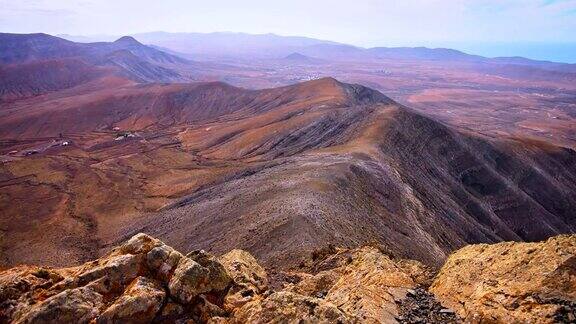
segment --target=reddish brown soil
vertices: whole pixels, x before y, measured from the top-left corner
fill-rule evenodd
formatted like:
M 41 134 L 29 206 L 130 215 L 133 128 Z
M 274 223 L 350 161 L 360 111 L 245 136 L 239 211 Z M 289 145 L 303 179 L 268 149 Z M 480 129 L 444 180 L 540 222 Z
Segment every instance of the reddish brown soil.
M 507 240 L 534 240 L 575 230 L 576 152 L 548 144 L 459 132 L 402 106 L 373 90 L 340 83 L 333 79 L 323 79 L 287 87 L 257 91 L 240 89 L 220 83 L 141 85 L 120 82 L 114 89 L 94 85 L 17 102 L 2 110 L 3 151 L 20 150 L 1 166 L 2 198 L 3 264 L 32 263 L 59 265 L 87 260 L 134 232 L 147 231 L 181 249 L 204 248 L 218 253 L 236 247 L 247 249 L 267 263 L 282 266 L 293 264 L 315 249 L 330 244 L 353 246 L 376 240 L 405 257 L 416 258 L 434 266 L 443 261 L 447 253 L 468 243 Z M 115 137 L 128 130 L 135 136 L 115 141 Z M 34 148 L 40 153 L 25 157 L 22 150 Z M 56 145 L 64 139 L 72 142 L 69 146 Z
M 296 60 L 238 60 L 193 64 L 144 46 L 131 39 L 80 46 L 36 35 L 46 43 L 30 42 L 3 58 L 5 100 L 0 103 L 0 267 L 19 263 L 65 265 L 95 258 L 110 246 L 136 232 L 146 231 L 183 251 L 200 247 L 217 253 L 236 248 L 247 249 L 269 265 L 283 267 L 296 264 L 311 251 L 329 244 L 355 246 L 368 242 L 379 242 L 402 257 L 417 259 L 438 266 L 449 252 L 469 243 L 509 240 L 540 240 L 556 234 L 576 231 L 576 168 L 574 102 L 576 88 L 569 73 L 514 68 L 498 69 L 485 63 L 376 59 L 303 62 Z M 201 72 L 202 79 L 218 78 L 255 89 L 249 90 L 220 82 L 173 83 L 142 83 L 147 80 L 192 79 Z M 327 78 L 294 84 L 304 78 L 328 75 L 372 86 L 415 109 L 406 108 L 377 91 Z
M 458 128 L 495 136 L 516 136 L 533 138 L 563 146 L 576 147 L 576 73 L 566 65 L 554 71 L 535 66 L 479 62 L 469 61 L 432 61 L 398 57 L 393 59 L 356 58 L 352 56 L 310 64 L 296 61 L 276 60 L 239 59 L 227 63 L 246 70 L 242 73 L 229 73 L 225 81 L 244 87 L 270 87 L 299 82 L 310 78 L 330 76 L 346 82 L 363 84 L 384 93 L 396 101 L 416 109 Z

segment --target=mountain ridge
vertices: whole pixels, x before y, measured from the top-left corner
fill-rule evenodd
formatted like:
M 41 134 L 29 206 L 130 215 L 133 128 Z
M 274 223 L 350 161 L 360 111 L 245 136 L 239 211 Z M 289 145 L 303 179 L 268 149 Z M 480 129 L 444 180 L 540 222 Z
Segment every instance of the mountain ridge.
M 84 71 L 91 70 L 87 75 L 94 75 L 107 70 L 101 67 L 112 67 L 118 71 L 108 70 L 108 74 L 116 74 L 138 82 L 166 82 L 183 81 L 188 79 L 173 67 L 174 65 L 187 66 L 193 63 L 185 59 L 145 46 L 129 36 L 124 37 L 109 43 L 103 42 L 80 44 L 45 34 L 5 34 L 0 34 L 0 64 L 7 66 L 6 73 L 20 74 L 34 72 L 29 70 L 36 65 L 49 75 L 55 75 L 61 72 L 56 67 L 59 63 L 43 64 L 37 62 L 48 61 L 64 61 L 60 65 L 71 65 L 70 60 L 81 60 L 85 66 Z M 13 100 L 38 95 L 46 92 L 63 89 L 81 84 L 64 80 L 60 86 L 50 85 L 42 80 L 42 75 L 37 73 L 40 79 L 29 81 L 37 84 L 34 90 L 27 90 L 25 85 L 22 89 L 9 89 L 8 85 L 0 91 L 7 94 L 1 96 L 0 100 Z M 2 75 L 7 81 L 14 76 L 8 75 Z M 72 70 L 67 77 L 72 78 Z M 19 84 L 16 79 L 14 83 Z
M 162 37 L 166 37 L 175 46 L 177 38 L 183 38 L 187 35 L 194 35 L 196 41 L 203 42 L 202 38 L 206 39 L 205 42 L 209 42 L 210 35 L 220 35 L 229 36 L 240 35 L 245 38 L 264 38 L 271 35 L 275 37 L 289 39 L 299 39 L 308 40 L 309 45 L 321 44 L 351 47 L 370 53 L 382 51 L 396 53 L 401 52 L 412 51 L 408 56 L 417 57 L 436 56 L 436 59 L 451 59 L 455 58 L 468 61 L 481 60 L 487 60 L 494 63 L 498 63 L 498 61 L 509 61 L 513 58 L 512 63 L 518 63 L 518 58 L 525 64 L 536 65 L 555 65 L 560 64 L 565 67 L 572 66 L 576 64 L 557 62 L 520 57 L 487 57 L 445 47 L 425 47 L 421 46 L 407 47 L 385 47 L 381 46 L 369 47 L 356 46 L 338 42 L 324 40 L 298 36 L 283 36 L 272 34 L 257 34 L 226 32 L 200 33 L 175 33 L 159 31 L 156 32 L 131 34 L 133 37 L 145 39 L 144 42 L 163 47 L 169 48 L 172 47 L 162 43 Z M 100 39 L 115 39 L 119 36 L 100 36 L 93 38 L 85 38 L 68 35 L 59 35 L 70 40 L 90 40 L 92 41 Z M 177 52 L 186 53 L 190 51 L 191 46 L 178 46 L 171 49 Z M 450 57 L 443 58 L 439 55 L 443 53 L 451 53 Z M 285 50 L 283 56 L 286 56 L 292 53 Z M 398 55 L 383 56 L 389 58 L 394 58 Z M 257 51 L 251 51 L 250 55 L 256 55 Z M 292 46 L 291 48 L 294 52 L 299 50 Z M 219 48 L 218 50 L 225 52 L 225 48 Z M 305 49 L 306 46 L 298 46 Z M 276 57 L 281 54 L 275 54 Z
M 162 36 L 172 38 L 171 42 L 180 37 L 184 38 L 188 34 L 209 39 L 210 35 L 226 35 L 231 36 L 238 35 L 257 38 L 272 35 L 276 37 L 291 39 L 301 39 L 308 40 L 317 44 L 338 45 L 343 45 L 352 47 L 376 54 L 380 51 L 395 53 L 412 50 L 409 56 L 416 57 L 436 56 L 436 59 L 451 59 L 455 57 L 463 60 L 470 61 L 487 60 L 496 63 L 503 61 L 508 61 L 508 63 L 517 63 L 521 62 L 532 65 L 555 65 L 560 64 L 564 66 L 575 66 L 573 64 L 562 62 L 554 62 L 545 60 L 533 59 L 518 56 L 516 57 L 491 57 L 483 56 L 445 47 L 425 47 L 421 46 L 407 47 L 398 46 L 394 47 L 385 47 L 381 46 L 367 47 L 356 46 L 338 42 L 317 39 L 299 36 L 283 36 L 272 34 L 257 34 L 224 32 L 202 33 L 174 33 L 158 31 L 158 32 L 132 34 L 132 36 L 138 38 L 138 36 L 148 40 L 144 42 L 168 48 L 171 47 L 160 44 Z M 93 41 L 101 39 L 105 39 L 109 40 L 118 38 L 118 36 L 99 36 L 92 38 L 83 36 L 59 35 L 66 39 L 75 40 Z M 190 47 L 174 47 L 174 51 L 188 54 Z M 451 53 L 450 57 L 446 58 L 440 57 L 442 52 L 447 53 Z M 285 52 L 284 56 L 290 55 L 290 52 Z M 398 57 L 396 55 L 386 57 L 391 58 Z M 147 38 L 147 34 L 154 37 Z M 254 52 L 250 54 L 258 54 Z
M 329 240 L 348 247 L 374 240 L 396 250 L 403 256 L 437 266 L 449 252 L 469 243 L 540 240 L 553 235 L 575 231 L 576 158 L 574 150 L 511 138 L 498 138 L 459 130 L 398 104 L 376 90 L 325 78 L 288 86 L 259 90 L 242 89 L 219 82 L 184 84 L 128 84 L 100 89 L 87 88 L 83 94 L 76 91 L 55 93 L 50 99 L 34 98 L 15 102 L 0 111 L 0 137 L 18 144 L 3 150 L 23 150 L 6 167 L 6 178 L 17 177 L 30 165 L 48 182 L 38 187 L 27 181 L 9 189 L 10 199 L 28 199 L 48 193 L 56 199 L 42 206 L 48 210 L 46 221 L 63 214 L 63 224 L 80 222 L 71 234 L 78 243 L 64 242 L 57 249 L 66 249 L 81 259 L 97 254 L 99 249 L 138 232 L 147 231 L 179 248 L 197 247 L 219 252 L 241 246 L 268 264 L 285 265 L 295 263 L 309 251 Z M 4 264 L 16 262 L 23 243 L 50 246 L 58 241 L 50 238 L 61 231 L 57 222 L 41 236 L 23 237 L 16 233 L 7 232 Z M 5 228 L 21 227 L 21 233 L 34 233 L 35 227 L 23 221 L 18 206 L 6 206 Z M 63 262 L 56 254 L 27 255 L 29 262 Z M 74 143 L 73 148 L 44 149 L 63 136 Z M 92 191 L 89 179 L 98 180 L 99 193 L 71 198 L 70 193 Z M 215 232 L 228 233 L 237 241 L 214 241 L 210 235 Z M 31 146 L 40 152 L 30 157 L 24 154 Z M 66 208 L 73 198 L 75 207 Z M 89 241 L 82 237 L 99 237 Z

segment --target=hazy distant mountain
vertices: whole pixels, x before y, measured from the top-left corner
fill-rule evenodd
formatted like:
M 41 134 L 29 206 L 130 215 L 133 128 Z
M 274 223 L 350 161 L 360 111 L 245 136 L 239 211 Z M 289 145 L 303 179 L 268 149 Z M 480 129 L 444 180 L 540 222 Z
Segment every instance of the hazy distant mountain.
M 305 37 L 293 36 L 283 36 L 272 34 L 256 34 L 225 32 L 203 33 L 173 33 L 160 31 L 131 35 L 141 42 L 166 52 L 174 54 L 178 53 L 180 57 L 193 58 L 209 58 L 216 59 L 226 57 L 273 58 L 284 58 L 295 52 L 313 58 L 319 58 L 337 60 L 376 59 L 447 61 L 532 65 L 550 69 L 574 72 L 576 65 L 570 64 L 539 61 L 521 57 L 491 58 L 471 54 L 447 48 L 405 47 L 384 47 L 364 48 L 336 42 Z M 117 39 L 119 36 L 101 35 L 87 36 L 59 35 L 63 38 L 74 41 L 83 42 L 90 42 Z
M 61 34 L 57 34 L 56 37 L 62 38 L 71 41 L 81 43 L 107 42 L 111 42 L 119 38 L 119 36 L 115 35 L 103 35 L 105 34 L 99 35 L 77 35 Z
M 299 52 L 305 55 L 318 58 L 340 60 L 360 59 L 364 59 L 369 58 L 369 54 L 365 49 L 357 47 L 351 45 L 341 44 L 316 44 L 299 49 Z
M 398 47 L 394 48 L 384 47 L 375 47 L 368 50 L 369 53 L 379 58 L 396 59 L 434 60 L 466 61 L 482 62 L 486 60 L 486 58 L 481 56 L 468 54 L 454 49 L 417 47 Z
M 72 42 L 58 37 L 39 33 L 41 34 L 0 34 L 0 63 L 23 63 L 38 60 L 78 57 L 91 62 L 101 62 L 109 55 L 117 51 L 127 50 L 139 58 L 158 63 L 188 63 L 185 59 L 178 57 L 144 45 L 132 37 L 126 36 L 120 38 L 113 42 L 81 43 Z
M 491 60 L 494 62 L 503 64 L 522 65 L 536 67 L 547 70 L 556 70 L 562 72 L 572 73 L 576 73 L 576 64 L 572 64 L 544 61 L 534 60 L 522 57 L 498 57 Z
M 177 52 L 187 53 L 199 55 L 222 56 L 235 56 L 239 55 L 246 56 L 272 57 L 285 56 L 303 47 L 320 44 L 338 44 L 334 42 L 303 37 L 291 36 L 281 36 L 273 34 L 262 34 L 258 35 L 242 33 L 221 32 L 213 33 L 179 33 L 154 32 L 132 35 L 144 43 L 164 47 Z
M 146 46 L 129 36 L 122 37 L 113 42 L 81 43 L 74 42 L 50 35 L 38 33 L 39 34 L 0 34 L 0 100 L 13 100 L 42 94 L 48 92 L 71 88 L 110 75 L 120 76 L 138 82 L 163 82 L 186 81 L 187 77 L 180 75 L 180 69 L 191 69 L 192 62 L 174 55 L 166 53 L 154 48 Z
M 304 64 L 316 64 L 321 63 L 326 61 L 319 59 L 307 56 L 297 52 L 294 52 L 284 57 L 283 60 L 288 62 Z
M 35 34 L 0 34 L 0 63 L 22 63 L 37 60 L 53 59 L 79 56 L 83 54 L 87 48 L 83 45 L 79 45 L 73 42 L 49 35 L 41 33 Z

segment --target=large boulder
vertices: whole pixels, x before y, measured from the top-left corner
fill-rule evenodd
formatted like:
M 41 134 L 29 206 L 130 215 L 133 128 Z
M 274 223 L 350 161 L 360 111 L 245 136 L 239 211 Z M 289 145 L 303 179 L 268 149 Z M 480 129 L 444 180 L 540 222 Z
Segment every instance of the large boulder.
M 435 279 L 430 289 L 442 302 L 455 310 L 463 318 L 471 322 L 514 323 L 535 323 L 576 322 L 576 235 L 563 235 L 538 243 L 517 243 L 509 242 L 490 245 L 486 244 L 472 245 L 465 247 L 451 255 Z
M 213 291 L 222 291 L 227 288 L 231 280 L 223 266 L 219 263 L 215 257 L 209 255 L 202 251 L 194 252 L 188 257 L 181 259 L 176 268 L 174 273 L 169 282 L 169 286 L 170 294 L 180 302 L 186 304 L 192 302 L 194 298 L 201 294 Z
M 214 257 L 202 251 L 197 251 L 185 256 L 160 241 L 145 234 L 137 234 L 126 242 L 99 259 L 73 268 L 57 269 L 24 266 L 6 270 L 0 273 L 0 322 L 33 323 L 146 323 L 158 319 L 177 320 L 195 318 L 205 321 L 211 317 L 225 314 L 217 303 L 223 299 L 230 285 L 231 280 L 224 266 Z M 210 301 L 200 294 L 209 294 Z
M 163 304 L 166 294 L 159 282 L 145 277 L 138 277 L 128 286 L 124 292 L 114 303 L 101 313 L 98 319 L 98 323 L 147 323 L 152 321 L 156 316 Z
M 81 288 L 68 289 L 28 308 L 23 308 L 15 314 L 12 320 L 15 323 L 88 323 L 93 319 L 97 317 L 100 309 L 103 305 L 103 296 L 90 287 L 79 287 Z

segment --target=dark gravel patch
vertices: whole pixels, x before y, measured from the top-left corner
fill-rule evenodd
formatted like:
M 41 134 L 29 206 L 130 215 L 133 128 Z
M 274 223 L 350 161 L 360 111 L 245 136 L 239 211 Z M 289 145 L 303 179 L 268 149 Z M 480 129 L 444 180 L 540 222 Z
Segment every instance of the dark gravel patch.
M 453 310 L 444 307 L 435 299 L 434 295 L 422 288 L 418 288 L 413 290 L 409 290 L 406 298 L 398 302 L 397 303 L 400 310 L 397 319 L 399 323 L 409 323 L 413 324 L 422 323 L 461 323 L 461 322 Z

